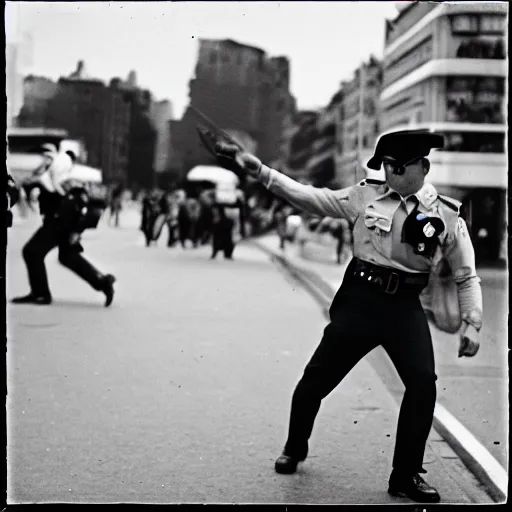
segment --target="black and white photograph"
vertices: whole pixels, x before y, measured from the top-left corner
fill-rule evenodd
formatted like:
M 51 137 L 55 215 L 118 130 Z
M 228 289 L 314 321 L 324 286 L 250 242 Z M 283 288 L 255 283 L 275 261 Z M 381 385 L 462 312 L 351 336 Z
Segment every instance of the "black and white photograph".
M 6 113 L 6 210 L 4 275 L 6 319 L 6 508 L 32 504 L 257 505 L 285 507 L 298 505 L 389 506 L 428 511 L 440 506 L 493 506 L 507 503 L 509 482 L 508 271 L 508 1 L 314 1 L 5 1 Z

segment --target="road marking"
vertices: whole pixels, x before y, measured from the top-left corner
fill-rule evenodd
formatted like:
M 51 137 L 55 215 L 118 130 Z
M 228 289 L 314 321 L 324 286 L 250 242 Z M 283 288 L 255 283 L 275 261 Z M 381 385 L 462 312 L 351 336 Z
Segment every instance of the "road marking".
M 443 437 L 447 435 L 460 445 L 476 463 L 479 467 L 474 469 L 493 487 L 506 499 L 508 488 L 508 476 L 507 472 L 482 444 L 446 409 L 441 404 L 436 403 L 434 415 L 436 420 L 441 424 L 441 430 L 443 430 Z

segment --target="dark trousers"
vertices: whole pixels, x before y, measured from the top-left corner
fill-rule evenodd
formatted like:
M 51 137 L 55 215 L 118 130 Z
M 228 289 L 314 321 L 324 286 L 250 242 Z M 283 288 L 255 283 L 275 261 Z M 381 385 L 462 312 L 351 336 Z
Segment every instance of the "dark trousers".
M 307 456 L 308 443 L 321 402 L 365 355 L 381 344 L 389 356 L 405 386 L 405 390 L 399 415 L 393 464 L 395 470 L 406 473 L 415 473 L 421 470 L 426 442 L 431 428 L 436 398 L 436 379 L 432 341 L 428 324 L 417 294 L 413 293 L 390 295 L 375 289 L 373 284 L 354 281 L 347 270 L 346 276 L 330 308 L 330 322 L 325 329 L 321 342 L 307 365 L 293 395 L 289 431 L 284 453 L 302 460 Z
M 232 258 L 235 246 L 233 239 L 233 228 L 231 222 L 223 223 L 214 223 L 212 239 L 212 258 L 215 258 L 218 252 L 223 251 L 226 259 Z
M 42 227 L 38 229 L 24 247 L 22 252 L 27 268 L 31 292 L 38 296 L 48 296 L 50 292 L 44 260 L 47 254 L 57 246 L 59 250 L 59 262 L 90 284 L 96 290 L 101 290 L 103 286 L 103 275 L 81 255 L 83 248 L 79 243 L 71 244 L 69 240 L 69 234 L 63 230 L 55 223 L 45 221 Z

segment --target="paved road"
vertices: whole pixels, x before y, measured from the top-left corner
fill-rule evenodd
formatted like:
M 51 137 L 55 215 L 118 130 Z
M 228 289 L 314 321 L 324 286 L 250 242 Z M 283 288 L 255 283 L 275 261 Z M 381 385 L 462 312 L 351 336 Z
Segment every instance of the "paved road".
M 443 333 L 431 325 L 436 359 L 436 368 L 438 376 L 438 402 L 444 405 L 458 420 L 462 422 L 504 468 L 508 468 L 508 364 L 508 336 L 507 327 L 508 305 L 508 277 L 505 270 L 479 268 L 478 272 L 482 280 L 484 307 L 484 324 L 481 334 L 481 348 L 476 358 L 457 358 L 458 336 Z M 308 242 L 302 251 L 294 245 L 288 245 L 284 253 L 293 260 L 306 265 L 330 284 L 332 290 L 337 289 L 341 283 L 345 266 L 339 266 L 334 261 L 334 248 L 315 242 Z M 263 240 L 269 247 L 278 248 L 278 238 L 272 235 Z M 395 373 L 393 367 L 386 370 Z
M 132 222 L 117 230 L 103 226 L 85 237 L 86 254 L 103 270 L 113 271 L 118 278 L 117 295 L 112 308 L 103 308 L 103 297 L 57 264 L 55 253 L 46 258 L 55 302 L 51 307 L 8 305 L 8 502 L 26 502 L 249 503 L 408 503 L 386 494 L 398 406 L 368 362 L 362 361 L 324 404 L 314 432 L 310 456 L 296 476 L 275 475 L 272 465 L 285 439 L 291 393 L 326 324 L 310 295 L 271 263 L 266 255 L 249 245 L 238 246 L 234 261 L 208 261 L 209 249 L 185 250 L 163 246 L 146 249 Z M 434 431 L 426 452 L 427 479 L 438 487 L 446 503 L 487 503 L 491 501 Z M 34 222 L 16 222 L 9 241 L 7 296 L 26 292 L 26 276 L 20 256 L 21 246 L 30 235 Z

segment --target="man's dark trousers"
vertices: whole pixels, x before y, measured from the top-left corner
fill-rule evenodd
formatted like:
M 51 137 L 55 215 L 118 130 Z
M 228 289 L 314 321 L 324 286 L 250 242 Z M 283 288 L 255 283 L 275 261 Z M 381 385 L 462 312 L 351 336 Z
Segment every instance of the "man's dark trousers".
M 293 395 L 288 439 L 283 453 L 302 461 L 307 456 L 308 442 L 321 402 L 364 356 L 379 345 L 383 345 L 405 386 L 405 392 L 399 414 L 393 466 L 399 472 L 414 474 L 421 471 L 426 442 L 431 428 L 436 398 L 436 378 L 432 341 L 428 324 L 417 293 L 400 293 L 390 295 L 352 276 L 349 265 L 343 283 L 336 295 L 330 309 L 330 322 L 325 329 L 322 340 L 306 367 Z
M 45 220 L 43 224 L 23 248 L 23 255 L 27 268 L 31 292 L 37 296 L 51 296 L 44 260 L 47 254 L 54 248 L 59 247 L 59 262 L 90 284 L 96 290 L 102 290 L 104 284 L 102 280 L 103 275 L 80 254 L 83 250 L 79 243 L 71 244 L 69 240 L 70 233 L 62 228 L 55 220 Z

